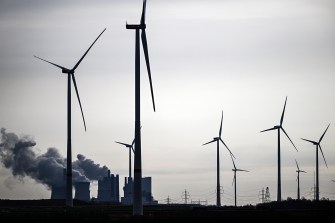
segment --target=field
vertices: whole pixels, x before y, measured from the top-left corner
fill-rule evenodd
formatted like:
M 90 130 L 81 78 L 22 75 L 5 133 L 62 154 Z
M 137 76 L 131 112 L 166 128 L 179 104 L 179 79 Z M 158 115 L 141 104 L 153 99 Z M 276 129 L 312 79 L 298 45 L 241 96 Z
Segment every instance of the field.
M 144 206 L 144 216 L 132 216 L 132 206 L 99 204 L 86 203 L 75 201 L 73 208 L 67 208 L 63 206 L 66 201 L 60 200 L 27 200 L 21 201 L 15 200 L 0 200 L 0 218 L 1 222 L 14 221 L 41 221 L 46 222 L 50 221 L 55 222 L 67 221 L 86 222 L 162 222 L 208 222 L 239 221 L 276 222 L 282 222 L 286 220 L 293 221 L 304 221 L 317 220 L 321 221 L 334 218 L 335 214 L 335 201 L 286 201 L 278 203 L 274 202 L 252 206 L 234 207 L 230 206 L 226 206 L 218 208 L 213 206 L 187 205 L 178 204 L 170 205 L 164 205 Z

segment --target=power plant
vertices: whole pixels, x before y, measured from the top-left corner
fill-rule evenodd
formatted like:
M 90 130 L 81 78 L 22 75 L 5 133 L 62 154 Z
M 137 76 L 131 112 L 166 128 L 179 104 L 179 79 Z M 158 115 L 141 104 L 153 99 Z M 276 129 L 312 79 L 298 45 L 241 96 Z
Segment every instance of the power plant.
M 98 180 L 98 190 L 96 202 L 114 203 L 116 204 L 120 203 L 119 194 L 119 175 L 117 174 L 115 175 L 110 173 L 110 170 L 108 170 L 107 175 Z M 88 202 L 91 200 L 90 191 L 90 181 L 78 181 L 74 182 L 75 192 L 75 199 Z M 66 199 L 66 170 L 64 168 L 62 181 L 58 184 L 51 187 L 51 199 Z
M 158 204 L 158 200 L 154 200 L 152 193 L 152 182 L 151 177 L 142 177 L 141 184 L 142 182 L 142 204 L 145 205 L 151 205 Z M 133 188 L 133 179 L 130 177 L 125 177 L 125 184 L 123 188 L 124 194 L 123 198 L 122 196 L 121 199 L 121 204 L 126 205 L 131 205 L 133 202 L 133 192 L 132 194 Z
M 109 169 L 107 175 L 98 180 L 98 189 L 97 198 L 94 200 L 99 203 L 107 203 L 129 205 L 133 204 L 133 179 L 125 176 L 125 183 L 123 187 L 124 196 L 120 200 L 119 187 L 119 174 L 111 174 Z M 158 204 L 158 201 L 153 198 L 152 191 L 152 177 L 142 177 L 142 199 L 143 205 L 153 205 Z M 74 182 L 75 194 L 74 199 L 89 202 L 91 201 L 90 190 L 90 181 L 84 181 L 82 182 Z M 63 181 L 58 185 L 52 186 L 51 191 L 51 199 L 66 199 L 66 171 L 64 168 L 63 177 Z
M 107 176 L 103 177 L 102 179 L 98 180 L 98 191 L 97 200 L 98 202 L 119 203 L 119 175 L 110 174 L 110 170 L 108 170 Z

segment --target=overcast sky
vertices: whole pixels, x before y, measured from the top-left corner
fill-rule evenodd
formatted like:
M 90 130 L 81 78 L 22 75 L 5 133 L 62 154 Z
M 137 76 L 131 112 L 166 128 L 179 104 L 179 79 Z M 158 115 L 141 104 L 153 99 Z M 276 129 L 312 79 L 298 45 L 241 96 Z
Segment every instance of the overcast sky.
M 156 113 L 152 108 L 149 84 L 145 66 L 143 53 L 141 53 L 141 88 L 142 160 L 143 176 L 151 176 L 153 197 L 161 202 L 169 196 L 176 202 L 181 202 L 181 194 L 186 188 L 192 200 L 206 200 L 211 204 L 215 204 L 216 170 L 216 144 L 202 145 L 218 135 L 222 110 L 223 122 L 222 138 L 236 157 L 237 168 L 248 169 L 249 173 L 237 172 L 238 204 L 258 203 L 258 192 L 263 188 L 269 187 L 272 200 L 276 200 L 277 168 L 277 133 L 273 131 L 260 133 L 260 131 L 278 125 L 286 96 L 288 97 L 283 126 L 297 147 L 298 153 L 282 133 L 281 141 L 282 175 L 282 198 L 296 197 L 296 159 L 306 174 L 301 174 L 301 194 L 308 199 L 314 182 L 315 160 L 315 146 L 300 139 L 301 137 L 317 141 L 330 122 L 330 126 L 322 142 L 322 147 L 328 165 L 327 169 L 320 153 L 320 197 L 335 198 L 335 158 L 335 2 L 331 0 L 211 0 L 207 1 L 189 0 L 148 0 L 146 19 L 148 44 L 156 106 Z M 128 172 L 128 151 L 114 140 L 130 143 L 134 136 L 134 85 L 135 31 L 125 29 L 126 23 L 139 23 L 142 6 L 142 0 L 58 1 L 28 0 L 0 0 L 0 126 L 20 136 L 28 135 L 34 138 L 36 145 L 33 149 L 38 153 L 45 153 L 49 147 L 56 147 L 62 155 L 66 156 L 66 116 L 67 78 L 59 69 L 32 57 L 36 55 L 71 69 L 103 29 L 108 28 L 76 70 L 76 78 L 87 125 L 87 133 L 84 129 L 79 108 L 73 88 L 72 113 L 73 125 L 72 129 L 73 161 L 79 152 L 99 164 L 110 168 L 111 172 L 120 176 L 120 192 L 123 197 L 122 187 Z M 38 199 L 50 197 L 50 191 L 44 186 L 27 177 L 20 179 L 13 177 L 10 170 L 1 165 L 0 174 L 0 199 Z M 226 149 L 221 145 L 220 157 L 221 165 L 221 184 L 224 192 L 222 205 L 233 205 L 232 163 Z M 97 186 L 95 181 L 91 187 L 91 196 L 97 196 Z

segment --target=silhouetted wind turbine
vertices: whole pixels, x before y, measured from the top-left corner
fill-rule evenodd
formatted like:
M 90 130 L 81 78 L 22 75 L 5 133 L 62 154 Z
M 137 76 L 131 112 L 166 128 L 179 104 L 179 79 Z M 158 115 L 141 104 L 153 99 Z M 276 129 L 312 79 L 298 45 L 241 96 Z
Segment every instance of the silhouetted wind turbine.
M 135 152 L 134 151 L 133 147 L 135 140 L 135 138 L 132 143 L 133 144 L 128 144 L 116 141 L 115 142 L 119 144 L 123 145 L 127 148 L 129 148 L 129 179 L 131 179 L 131 151 Z
M 322 140 L 330 125 L 331 124 L 329 124 L 324 132 L 320 138 L 318 142 L 313 141 L 302 138 L 301 139 L 305 141 L 309 142 L 316 146 L 316 199 L 318 202 L 319 198 L 319 171 L 318 154 L 318 149 L 319 147 L 322 155 L 327 168 L 328 168 L 323 152 L 320 144 Z
M 297 161 L 295 160 L 297 167 L 296 173 L 297 172 L 298 173 L 297 178 L 298 185 L 297 192 L 297 199 L 300 200 L 300 172 L 307 173 L 304 171 L 299 169 L 299 167 Z
M 234 186 L 234 191 L 235 195 L 234 199 L 235 203 L 235 208 L 237 205 L 237 191 L 236 187 L 237 188 L 236 184 L 237 184 L 236 176 L 236 172 L 239 171 L 250 172 L 247 170 L 237 169 L 234 162 L 232 155 L 231 158 L 233 163 L 234 169 L 231 170 L 234 171 L 234 176 L 233 180 Z
M 79 60 L 72 69 L 69 69 L 51 62 L 36 56 L 35 57 L 50 64 L 62 69 L 62 73 L 68 74 L 67 89 L 68 93 L 67 98 L 67 167 L 66 190 L 66 206 L 71 207 L 73 206 L 72 187 L 72 156 L 71 133 L 71 78 L 72 78 L 74 86 L 80 107 L 83 121 L 85 130 L 86 132 L 86 125 L 83 112 L 81 103 L 75 78 L 74 74 L 76 69 L 82 61 L 87 54 L 91 48 L 106 29 L 106 27 L 95 40 L 80 59 Z
M 139 33 L 141 29 L 141 34 L 143 49 L 145 57 L 148 74 L 149 80 L 154 112 L 155 110 L 155 106 L 153 90 L 151 77 L 151 73 L 149 60 L 148 51 L 147 41 L 145 29 L 146 29 L 145 19 L 146 5 L 146 0 L 144 0 L 143 3 L 142 14 L 140 24 L 126 24 L 126 29 L 135 29 L 135 91 L 135 143 L 134 166 L 134 190 L 133 211 L 133 215 L 143 215 L 142 192 L 142 181 L 141 183 L 142 176 L 141 153 L 141 138 L 140 125 L 141 127 L 140 118 L 140 44 Z
M 286 98 L 282 114 L 279 125 L 275 126 L 272 128 L 261 131 L 262 132 L 273 130 L 276 130 L 277 128 L 278 134 L 278 177 L 277 194 L 277 200 L 278 202 L 281 201 L 281 168 L 280 151 L 280 131 L 281 129 L 290 141 L 296 150 L 298 151 L 296 147 L 286 132 L 282 126 L 284 117 L 285 109 L 287 100 L 287 96 Z
M 131 144 L 128 144 L 116 141 L 115 142 L 119 144 L 123 145 L 127 148 L 129 148 L 129 175 L 128 179 L 129 189 L 130 187 L 129 192 L 129 196 L 131 200 L 132 203 L 132 186 L 131 169 L 131 151 L 135 152 L 134 151 L 133 147 L 135 140 L 136 139 L 134 139 Z
M 202 145 L 206 145 L 215 142 L 217 142 L 217 199 L 216 204 L 218 207 L 221 206 L 221 200 L 220 183 L 220 170 L 219 153 L 219 142 L 221 141 L 225 147 L 226 147 L 229 152 L 231 156 L 235 158 L 235 157 L 227 146 L 224 142 L 221 137 L 222 129 L 223 111 L 222 112 L 221 122 L 220 126 L 219 135 L 220 136 L 213 138 L 213 140 Z

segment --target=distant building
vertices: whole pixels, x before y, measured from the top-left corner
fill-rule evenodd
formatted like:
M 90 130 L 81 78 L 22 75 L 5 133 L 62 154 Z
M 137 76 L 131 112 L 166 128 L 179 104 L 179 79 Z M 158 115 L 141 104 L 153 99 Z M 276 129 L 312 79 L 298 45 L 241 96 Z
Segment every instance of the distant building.
M 152 195 L 152 188 L 151 177 L 143 177 L 142 180 L 142 203 L 145 205 L 150 205 L 157 204 L 159 203 L 155 200 L 154 199 Z M 132 204 L 133 196 L 133 179 L 128 177 L 129 178 L 125 177 L 125 184 L 123 188 L 124 193 L 124 197 L 121 197 L 121 203 L 125 205 L 129 205 Z
M 90 189 L 90 182 L 76 182 L 74 183 L 75 189 L 75 199 L 88 202 L 90 201 L 90 192 L 89 187 Z
M 103 177 L 103 178 L 98 180 L 98 188 L 97 201 L 100 202 L 117 203 L 121 202 L 119 200 L 119 175 L 110 174 L 110 170 L 108 170 L 107 176 Z

